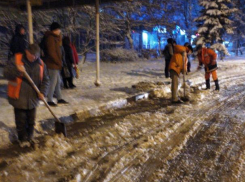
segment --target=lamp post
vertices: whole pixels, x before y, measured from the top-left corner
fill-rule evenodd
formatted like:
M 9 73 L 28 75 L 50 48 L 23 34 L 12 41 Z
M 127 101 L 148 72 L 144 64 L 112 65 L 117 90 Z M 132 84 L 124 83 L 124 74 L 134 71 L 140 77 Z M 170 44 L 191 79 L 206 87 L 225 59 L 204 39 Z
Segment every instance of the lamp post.
M 101 85 L 100 80 L 100 35 L 99 37 L 100 28 L 99 24 L 100 24 L 99 20 L 100 16 L 99 11 L 99 0 L 96 0 L 96 80 L 94 84 L 97 86 L 100 86 Z
M 28 15 L 28 23 L 29 37 L 29 43 L 32 44 L 33 44 L 33 28 L 32 15 L 32 11 L 31 4 L 30 0 L 26 0 L 27 9 Z

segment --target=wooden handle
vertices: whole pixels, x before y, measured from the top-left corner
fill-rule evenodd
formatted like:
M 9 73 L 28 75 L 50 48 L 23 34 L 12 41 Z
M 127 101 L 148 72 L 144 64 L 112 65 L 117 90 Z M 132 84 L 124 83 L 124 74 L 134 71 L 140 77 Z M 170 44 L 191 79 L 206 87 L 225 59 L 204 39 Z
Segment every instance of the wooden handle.
M 42 94 L 41 93 L 35 84 L 26 71 L 24 71 L 24 76 L 29 82 L 34 89 L 38 94 Z M 45 99 L 44 97 L 42 100 L 43 101 L 45 105 L 51 113 L 56 120 L 57 122 L 61 122 L 53 112 Z
M 186 97 L 186 93 L 185 92 L 186 92 L 186 88 L 185 77 L 185 56 L 183 56 L 183 82 L 184 86 L 183 84 L 184 89 L 184 97 Z

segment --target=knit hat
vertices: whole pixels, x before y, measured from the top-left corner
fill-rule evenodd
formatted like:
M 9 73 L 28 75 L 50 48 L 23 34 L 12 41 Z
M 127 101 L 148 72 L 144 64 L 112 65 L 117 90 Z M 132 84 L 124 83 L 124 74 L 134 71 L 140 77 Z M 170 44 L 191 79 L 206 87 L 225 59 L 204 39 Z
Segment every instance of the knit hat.
M 17 26 L 16 24 L 15 32 L 16 34 L 20 34 L 20 30 L 23 29 L 25 30 L 25 28 L 22 24 L 18 24 Z
M 27 50 L 33 55 L 35 55 L 36 59 L 40 57 L 40 46 L 39 48 L 38 44 L 31 44 L 29 45 Z
M 189 42 L 185 42 L 184 45 L 185 46 L 187 46 L 191 44 Z
M 203 47 L 201 44 L 200 44 L 196 46 L 195 51 L 197 51 Z
M 54 30 L 61 29 L 60 23 L 59 25 L 57 22 L 53 22 L 50 26 L 50 30 L 53 31 Z
M 173 44 L 174 39 L 172 38 L 168 38 L 167 41 L 169 44 Z

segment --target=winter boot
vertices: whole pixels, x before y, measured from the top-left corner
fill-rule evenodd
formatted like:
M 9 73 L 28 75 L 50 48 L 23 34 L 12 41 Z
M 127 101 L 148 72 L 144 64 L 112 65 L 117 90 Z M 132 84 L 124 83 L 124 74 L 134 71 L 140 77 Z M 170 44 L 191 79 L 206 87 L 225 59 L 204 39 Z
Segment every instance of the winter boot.
M 211 89 L 210 88 L 210 79 L 209 79 L 207 80 L 206 81 L 206 89 L 205 90 Z
M 31 141 L 34 137 L 34 125 L 29 125 L 27 129 L 28 139 L 28 141 Z
M 67 78 L 63 78 L 63 83 L 64 89 L 68 89 L 67 80 Z
M 218 80 L 213 81 L 215 82 L 215 90 L 220 90 L 220 89 L 219 85 Z
M 69 77 L 71 78 L 68 78 L 69 87 L 72 89 L 76 87 L 73 83 L 73 77 Z

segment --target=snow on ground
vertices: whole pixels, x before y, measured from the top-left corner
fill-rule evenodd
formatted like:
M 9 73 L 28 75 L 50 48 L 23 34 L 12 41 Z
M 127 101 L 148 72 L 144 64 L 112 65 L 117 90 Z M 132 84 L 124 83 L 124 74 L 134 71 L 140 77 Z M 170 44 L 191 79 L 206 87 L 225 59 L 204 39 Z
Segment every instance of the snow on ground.
M 89 81 L 93 81 L 91 67 L 94 63 L 88 63 L 83 68 L 83 83 L 76 82 L 78 89 L 67 92 L 66 98 L 74 98 L 74 105 L 62 107 L 63 114 L 70 112 L 72 107 L 78 107 L 79 103 L 90 102 L 90 107 L 97 101 L 105 101 L 109 98 L 117 98 L 129 96 L 139 91 L 150 91 L 151 99 L 130 104 L 125 108 L 118 109 L 104 115 L 86 119 L 82 122 L 68 126 L 68 139 L 58 135 L 41 137 L 40 144 L 36 146 L 34 150 L 25 150 L 17 148 L 13 154 L 9 154 L 10 149 L 0 150 L 0 154 L 5 157 L 0 159 L 0 181 L 35 181 L 39 182 L 66 181 L 76 182 L 83 181 L 181 181 L 242 181 L 245 175 L 243 166 L 245 158 L 244 131 L 245 127 L 243 111 L 245 107 L 244 102 L 245 91 L 244 78 L 245 60 L 227 60 L 219 63 L 218 75 L 221 88 L 221 92 L 214 92 L 214 85 L 211 81 L 212 91 L 202 91 L 204 84 L 204 72 L 192 72 L 186 76 L 191 85 L 187 87 L 187 92 L 190 102 L 180 105 L 171 105 L 170 98 L 169 81 L 163 78 L 163 69 L 158 69 L 163 62 L 155 61 L 148 61 L 129 63 L 107 64 L 102 63 L 102 70 L 108 69 L 101 78 L 111 81 L 105 83 L 103 88 L 93 88 Z M 102 98 L 96 100 L 91 98 L 99 93 Z M 183 89 L 180 82 L 180 95 L 183 96 Z M 106 93 L 100 93 L 101 89 Z M 78 97 L 83 98 L 79 102 Z M 114 89 L 118 87 L 122 89 Z

